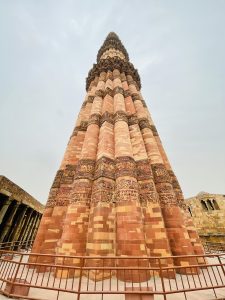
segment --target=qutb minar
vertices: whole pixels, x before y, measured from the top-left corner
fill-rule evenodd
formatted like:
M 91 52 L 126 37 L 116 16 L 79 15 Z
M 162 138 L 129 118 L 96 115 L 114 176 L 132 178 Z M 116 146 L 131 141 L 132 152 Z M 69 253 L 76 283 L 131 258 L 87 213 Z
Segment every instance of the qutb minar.
M 55 177 L 32 251 L 36 253 L 82 256 L 121 256 L 125 257 L 143 256 L 143 263 L 146 257 L 161 256 L 203 254 L 202 246 L 186 207 L 181 189 L 169 162 L 150 114 L 140 91 L 141 84 L 138 72 L 130 62 L 128 54 L 117 35 L 111 31 L 97 54 L 97 62 L 89 72 L 86 82 L 87 93 L 83 103 L 74 129 L 68 143 L 61 165 Z M 189 265 L 191 258 L 186 258 L 165 259 L 165 265 Z M 79 264 L 79 259 L 71 258 L 66 262 L 74 265 Z M 54 259 L 53 257 L 41 257 L 42 261 Z

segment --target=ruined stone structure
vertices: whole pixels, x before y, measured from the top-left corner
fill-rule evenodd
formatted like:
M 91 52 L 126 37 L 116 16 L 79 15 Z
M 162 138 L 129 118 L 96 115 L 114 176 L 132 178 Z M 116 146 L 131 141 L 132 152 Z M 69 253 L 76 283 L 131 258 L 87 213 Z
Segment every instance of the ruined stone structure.
M 0 243 L 12 242 L 19 241 L 28 241 L 34 239 L 41 219 L 44 208 L 44 206 L 35 199 L 21 188 L 4 176 L 0 176 Z
M 49 197 L 32 252 L 68 255 L 87 256 L 167 256 L 174 255 L 203 254 L 202 246 L 186 207 L 179 184 L 173 172 L 162 145 L 157 131 L 140 91 L 141 84 L 138 72 L 129 61 L 128 53 L 115 33 L 110 33 L 97 54 L 97 62 L 89 72 L 86 82 L 87 93 L 75 126 L 66 149 L 65 154 L 50 191 Z M 187 265 L 191 259 L 183 258 L 173 260 L 168 259 L 165 264 Z M 79 259 L 70 259 L 66 263 L 79 264 Z M 41 257 L 42 261 L 51 258 Z
M 188 206 L 188 209 L 199 235 L 203 242 L 220 243 L 225 243 L 225 195 L 217 194 L 212 194 L 204 192 L 200 192 L 197 196 L 186 199 L 186 202 Z

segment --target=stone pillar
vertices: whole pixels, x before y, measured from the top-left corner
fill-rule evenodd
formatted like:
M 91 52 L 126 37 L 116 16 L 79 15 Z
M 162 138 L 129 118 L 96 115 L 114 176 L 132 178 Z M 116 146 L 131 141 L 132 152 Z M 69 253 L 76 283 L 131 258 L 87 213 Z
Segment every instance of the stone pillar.
M 25 242 L 26 240 L 27 234 L 28 236 L 29 229 L 31 222 L 33 211 L 34 213 L 33 209 L 30 208 L 28 213 L 25 225 L 23 229 L 23 231 L 21 237 L 20 236 L 21 241 Z
M 10 227 L 12 226 L 15 215 L 20 205 L 19 201 L 18 203 L 17 201 L 12 207 L 10 211 L 9 217 L 8 218 L 4 227 L 2 230 L 0 237 L 0 242 L 3 242 L 5 238 L 11 230 L 14 230 Z
M 14 229 L 10 235 L 10 241 L 17 241 L 20 233 L 22 229 L 22 223 L 23 225 L 25 215 L 28 208 L 28 207 L 24 205 L 24 206 L 21 212 L 18 216 L 16 223 L 14 227 Z
M 27 241 L 30 241 L 31 239 L 32 234 L 34 229 L 36 217 L 37 217 L 36 211 L 33 211 L 32 217 L 30 221 L 30 226 L 29 226 L 26 238 Z
M 0 224 L 1 224 L 6 213 L 12 201 L 10 200 L 12 199 L 7 198 L 9 199 L 6 199 L 4 204 L 2 208 L 1 207 L 0 216 Z
M 38 223 L 39 215 L 36 211 L 36 214 L 33 227 L 31 231 L 30 240 L 32 241 L 34 238 L 38 228 Z
M 17 240 L 21 242 L 21 235 L 25 234 L 24 233 L 25 226 L 28 218 L 29 216 L 28 212 L 29 208 L 28 206 L 22 222 L 21 225 L 21 229 L 19 233 L 18 234 L 18 238 Z
M 39 213 L 37 224 L 37 230 L 38 230 L 42 217 L 42 215 L 43 214 Z
M 30 240 L 28 238 L 30 237 L 34 221 L 34 220 L 36 216 L 36 211 L 32 210 L 30 216 L 29 221 L 26 227 L 25 233 L 23 237 L 23 241 L 25 242 Z

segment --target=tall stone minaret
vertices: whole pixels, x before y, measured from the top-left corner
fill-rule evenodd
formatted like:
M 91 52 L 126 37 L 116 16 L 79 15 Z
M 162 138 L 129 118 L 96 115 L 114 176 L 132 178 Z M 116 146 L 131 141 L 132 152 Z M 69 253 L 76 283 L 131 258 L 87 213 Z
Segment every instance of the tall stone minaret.
M 171 167 L 150 114 L 140 92 L 141 86 L 139 74 L 129 60 L 128 54 L 117 35 L 111 31 L 97 54 L 97 62 L 89 72 L 86 82 L 87 93 L 60 167 L 57 173 L 51 189 L 46 207 L 32 251 L 51 254 L 101 256 L 161 256 L 199 254 L 203 254 L 203 249 L 185 205 L 180 187 Z M 173 260 L 167 259 L 167 265 L 186 265 L 190 263 L 191 258 L 178 258 Z M 67 263 L 80 264 L 77 260 L 68 259 Z M 50 257 L 41 259 L 51 262 Z

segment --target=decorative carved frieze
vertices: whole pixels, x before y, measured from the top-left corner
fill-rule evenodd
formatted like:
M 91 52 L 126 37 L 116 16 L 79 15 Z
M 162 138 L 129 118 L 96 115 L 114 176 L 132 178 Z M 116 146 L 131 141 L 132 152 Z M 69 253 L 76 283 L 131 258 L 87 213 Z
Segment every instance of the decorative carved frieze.
M 123 121 L 127 123 L 128 123 L 128 120 L 126 112 L 122 111 L 117 111 L 114 115 L 114 123 L 115 123 L 119 121 Z
M 167 182 L 171 184 L 171 179 L 169 174 L 164 165 L 164 164 L 159 163 L 157 164 L 152 164 L 152 166 L 151 164 L 154 178 L 156 184 L 161 183 L 165 183 Z
M 96 163 L 95 170 L 94 179 L 96 179 L 100 177 L 104 177 L 114 179 L 115 177 L 115 161 L 111 159 L 106 157 L 101 157 L 103 158 L 98 159 Z
M 152 179 L 148 180 L 142 181 L 138 181 L 139 187 L 139 198 L 142 205 L 142 206 L 146 206 L 148 202 L 149 203 L 155 203 L 159 201 L 159 199 L 154 183 Z
M 107 94 L 108 95 L 111 97 L 115 96 L 114 95 L 114 90 L 108 87 L 107 87 L 104 92 L 104 98 Z
M 86 131 L 87 130 L 88 122 L 89 121 L 81 121 L 79 128 L 79 131 Z
M 137 116 L 138 115 L 135 114 L 131 115 L 127 117 L 128 119 L 128 125 L 131 126 L 139 123 L 138 120 Z
M 66 165 L 66 168 L 64 169 L 59 170 L 56 175 L 53 183 L 51 189 L 48 199 L 48 201 L 46 205 L 47 207 L 62 206 L 68 205 L 68 203 L 70 195 L 70 191 L 73 184 L 76 170 L 76 166 L 74 165 Z
M 110 124 L 114 125 L 114 115 L 110 113 L 107 111 L 106 112 L 105 111 L 101 117 L 100 124 L 101 127 L 103 123 L 106 122 L 110 123 Z
M 92 197 L 91 200 L 93 203 L 104 202 L 111 203 L 109 202 L 114 202 L 114 197 L 115 181 L 111 180 L 106 180 L 101 178 L 97 180 L 93 183 L 92 193 Z
M 140 98 L 139 94 L 134 93 L 132 94 L 131 95 L 133 101 L 140 100 Z
M 113 89 L 113 94 L 114 96 L 119 93 L 123 95 L 124 95 L 124 89 L 118 86 Z
M 73 183 L 76 170 L 76 166 L 74 165 L 66 165 L 66 167 L 63 171 L 63 175 L 61 179 L 61 184 L 66 184 L 71 185 Z
M 56 204 L 56 199 L 57 193 L 59 188 L 57 187 L 58 188 L 54 188 L 52 187 L 49 193 L 48 199 L 46 205 L 46 207 L 54 207 Z
M 177 200 L 173 189 L 172 184 L 171 178 L 167 170 L 163 164 L 152 164 L 152 168 L 157 191 L 159 195 L 160 203 L 161 207 L 165 207 L 177 205 Z
M 88 126 L 92 124 L 96 124 L 96 125 L 100 126 L 100 122 L 101 116 L 100 114 L 92 114 L 89 118 L 88 122 Z
M 115 195 L 116 201 L 117 203 L 125 201 L 134 201 L 138 200 L 138 184 L 136 180 L 134 179 L 127 179 L 119 178 L 116 182 Z
M 67 165 L 65 169 L 61 170 L 63 169 L 58 170 L 58 172 L 56 174 L 54 181 L 52 185 L 52 188 L 58 188 L 62 185 L 60 184 L 69 184 L 73 183 L 76 167 L 77 166 L 71 165 Z
M 91 124 L 96 124 L 101 127 L 104 122 L 107 122 L 113 125 L 117 122 L 119 121 L 123 121 L 127 123 L 130 127 L 131 126 L 139 123 L 140 129 L 149 128 L 152 130 L 154 135 L 158 135 L 157 131 L 155 127 L 155 126 L 149 124 L 148 118 L 144 118 L 138 119 L 136 114 L 131 115 L 127 115 L 126 112 L 122 111 L 118 111 L 114 114 L 110 113 L 106 111 L 102 114 L 104 115 L 97 114 L 93 114 L 90 116 L 88 121 L 82 121 L 80 125 L 75 127 L 72 136 L 77 135 L 78 131 L 86 131 L 88 126 Z
M 157 183 L 157 189 L 158 193 L 172 193 L 173 195 L 173 189 L 171 183 L 163 182 L 164 183 L 160 182 L 162 183 Z
M 151 126 L 148 119 L 146 118 L 140 118 L 139 121 L 139 125 L 141 130 L 147 128 L 151 128 Z
M 121 82 L 123 82 L 127 80 L 126 77 L 125 73 L 121 72 L 123 73 L 120 74 Z
M 87 103 L 93 103 L 95 96 L 88 96 L 87 101 Z
M 129 90 L 124 90 L 124 98 L 131 96 L 131 94 Z
M 99 97 L 104 98 L 105 94 L 105 91 L 103 90 L 96 90 L 95 95 L 95 96 Z
M 156 127 L 154 125 L 150 125 L 150 129 L 152 130 L 154 136 L 158 136 L 158 133 Z
M 181 207 L 182 209 L 186 210 L 187 208 L 187 206 L 184 200 L 183 194 L 181 188 L 177 179 L 173 171 L 172 170 L 168 170 L 168 172 L 171 178 L 173 189 L 175 193 L 177 202 L 177 205 Z
M 176 199 L 174 194 L 168 193 L 160 193 L 159 196 L 160 201 L 160 205 L 161 207 L 165 207 L 176 206 L 177 204 Z
M 76 169 L 75 178 L 76 179 L 88 179 L 92 180 L 93 178 L 95 167 L 95 160 L 87 159 L 82 159 L 78 161 Z
M 72 189 L 70 197 L 70 204 L 73 204 L 78 202 L 83 203 L 87 203 L 85 204 L 89 205 L 91 197 L 92 187 L 92 183 L 87 179 L 80 179 L 75 181 L 73 186 Z
M 63 170 L 58 170 L 57 172 L 51 188 L 59 188 L 61 183 L 62 175 L 63 177 Z
M 153 176 L 153 175 L 150 162 L 148 159 L 143 159 L 145 160 L 140 160 L 136 162 L 137 172 L 137 178 L 138 182 L 140 180 L 146 180 L 154 177 Z
M 177 179 L 173 171 L 172 170 L 168 170 L 168 172 L 171 178 L 172 184 L 174 189 L 181 189 Z
M 86 131 L 88 126 L 88 122 L 86 121 L 81 121 L 80 125 L 75 127 L 71 136 L 71 137 L 75 135 L 78 135 L 76 134 L 80 131 Z
M 58 190 L 57 195 L 53 198 L 51 199 L 54 200 L 49 202 L 51 203 L 48 203 L 48 206 L 54 207 L 55 206 L 67 206 L 69 204 L 71 189 L 72 188 L 69 184 L 68 186 L 60 186 L 60 188 Z
M 83 103 L 81 107 L 84 108 L 87 104 L 88 103 L 93 103 L 94 99 L 95 96 L 91 96 L 89 95 L 85 101 Z
M 115 177 L 117 178 L 125 176 L 135 177 L 135 179 L 137 175 L 136 164 L 133 158 L 126 156 L 122 157 L 116 158 L 115 163 Z

